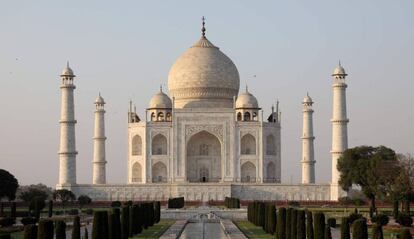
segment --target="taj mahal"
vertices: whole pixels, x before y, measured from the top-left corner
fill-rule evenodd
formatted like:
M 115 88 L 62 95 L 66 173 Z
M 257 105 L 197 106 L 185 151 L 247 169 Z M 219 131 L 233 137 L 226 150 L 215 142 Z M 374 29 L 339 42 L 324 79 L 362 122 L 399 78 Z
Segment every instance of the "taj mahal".
M 111 184 L 106 181 L 106 169 L 107 159 L 105 153 L 105 101 L 100 94 L 95 102 L 94 155 L 92 160 L 93 168 L 93 181 L 89 183 L 79 183 L 76 179 L 76 160 L 77 156 L 75 130 L 76 125 L 74 100 L 75 74 L 68 64 L 61 73 L 61 117 L 60 121 L 59 178 L 57 188 L 69 189 L 77 195 L 85 194 L 96 200 L 165 200 L 171 197 L 183 197 L 190 201 L 224 200 L 225 197 L 236 197 L 242 200 L 336 200 L 345 194 L 338 185 L 339 173 L 336 168 L 337 160 L 348 146 L 347 131 L 348 120 L 346 110 L 346 73 L 340 63 L 334 70 L 332 76 L 333 102 L 332 123 L 332 176 L 330 182 L 315 184 L 315 166 L 313 122 L 313 100 L 307 94 L 302 101 L 303 109 L 302 157 L 296 160 L 301 162 L 302 178 L 299 184 L 287 184 L 281 181 L 282 148 L 281 116 L 278 104 L 272 107 L 270 115 L 264 115 L 258 100 L 248 88 L 240 89 L 240 81 L 237 66 L 220 49 L 207 39 L 205 25 L 203 20 L 201 37 L 177 59 L 170 69 L 168 77 L 168 91 L 161 88 L 150 100 L 144 115 L 138 115 L 131 102 L 127 116 L 128 130 L 127 181 L 123 184 Z

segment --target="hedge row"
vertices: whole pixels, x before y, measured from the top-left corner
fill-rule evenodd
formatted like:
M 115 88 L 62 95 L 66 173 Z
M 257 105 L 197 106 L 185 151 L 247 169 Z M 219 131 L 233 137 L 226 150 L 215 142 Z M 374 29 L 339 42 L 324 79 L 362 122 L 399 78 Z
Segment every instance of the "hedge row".
M 237 198 L 229 197 L 225 197 L 225 202 L 224 200 L 225 207 L 230 208 L 240 208 L 240 200 Z

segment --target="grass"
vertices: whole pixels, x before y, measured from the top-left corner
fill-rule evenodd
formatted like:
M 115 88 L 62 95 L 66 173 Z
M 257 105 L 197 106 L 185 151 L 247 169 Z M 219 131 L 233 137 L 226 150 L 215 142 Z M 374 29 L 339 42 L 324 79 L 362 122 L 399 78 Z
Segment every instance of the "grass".
M 261 227 L 256 226 L 248 221 L 234 221 L 234 222 L 236 225 L 248 238 L 253 239 L 272 239 L 275 237 L 271 235 L 266 233 Z
M 143 230 L 142 233 L 134 237 L 131 238 L 133 239 L 156 239 L 160 237 L 175 221 L 176 220 L 163 219 L 157 224 L 156 224 L 153 226 Z

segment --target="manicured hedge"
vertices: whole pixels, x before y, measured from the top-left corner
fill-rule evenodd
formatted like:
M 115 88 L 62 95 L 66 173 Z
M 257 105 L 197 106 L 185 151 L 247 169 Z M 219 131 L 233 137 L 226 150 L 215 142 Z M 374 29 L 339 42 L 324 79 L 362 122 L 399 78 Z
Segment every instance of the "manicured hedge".
M 80 226 L 81 228 L 80 222 L 80 218 L 79 216 L 75 216 L 73 220 L 72 238 L 73 239 L 81 239 Z
M 341 224 L 341 239 L 348 239 L 352 238 L 350 236 L 350 227 L 349 218 L 347 217 L 342 217 Z
M 128 206 L 124 206 L 123 208 L 122 206 L 121 221 L 121 238 L 124 239 L 128 239 L 129 235 L 129 215 L 130 207 Z
M 286 209 L 282 207 L 278 209 L 277 214 L 277 224 L 276 235 L 276 239 L 286 239 Z
M 56 235 L 55 239 L 66 239 L 66 223 L 64 221 L 60 220 L 55 222 L 55 229 L 56 229 L 55 231 Z
M 168 201 L 168 208 L 183 208 L 185 204 L 184 197 L 179 197 L 177 198 L 169 198 Z
M 366 219 L 364 218 L 360 219 L 358 219 L 353 222 L 352 227 L 352 238 L 361 239 L 368 239 L 368 233 Z
M 53 221 L 45 219 L 39 221 L 37 237 L 37 239 L 53 239 L 54 235 L 54 226 Z
M 37 239 L 37 226 L 33 224 L 29 224 L 24 227 L 24 229 L 23 238 L 26 239 Z
M 298 210 L 297 213 L 297 239 L 306 239 L 306 232 L 305 215 L 305 211 L 303 210 Z
M 306 233 L 307 239 L 314 239 L 314 235 L 313 222 L 313 215 L 311 211 L 306 211 Z
M 325 217 L 323 213 L 321 212 L 316 212 L 314 215 L 314 238 L 317 239 L 324 239 L 325 231 Z
M 225 197 L 225 203 L 224 201 L 225 207 L 230 208 L 240 208 L 240 200 L 237 198 L 229 197 Z
M 107 211 L 95 211 L 94 213 L 93 226 L 92 235 L 92 239 L 108 239 L 108 215 Z

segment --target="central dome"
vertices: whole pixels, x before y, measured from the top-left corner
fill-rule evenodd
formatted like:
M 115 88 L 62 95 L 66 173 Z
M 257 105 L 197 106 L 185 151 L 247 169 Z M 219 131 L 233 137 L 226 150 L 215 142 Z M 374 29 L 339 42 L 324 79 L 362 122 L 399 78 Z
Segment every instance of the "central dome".
M 206 38 L 203 31 L 202 38 L 198 41 L 178 58 L 170 70 L 168 78 L 168 86 L 171 97 L 175 98 L 174 104 L 176 108 L 210 108 L 214 107 L 233 108 L 233 97 L 238 96 L 239 84 L 239 73 L 234 63 L 223 53 Z

